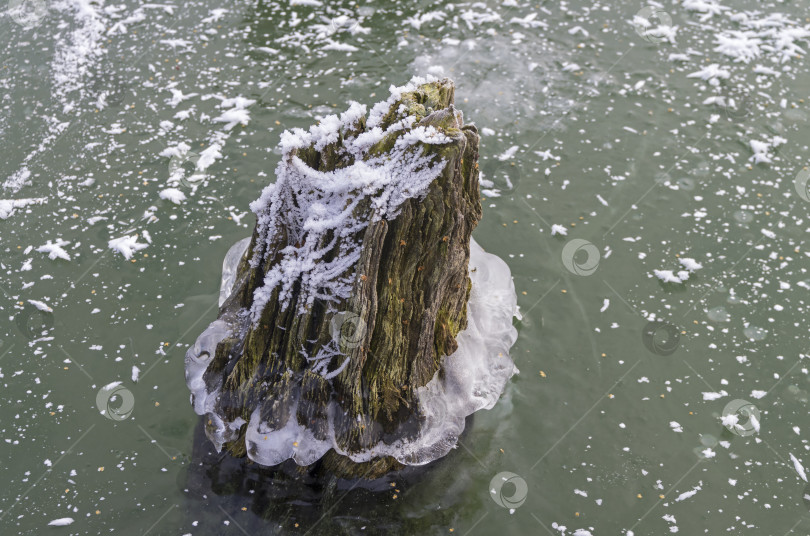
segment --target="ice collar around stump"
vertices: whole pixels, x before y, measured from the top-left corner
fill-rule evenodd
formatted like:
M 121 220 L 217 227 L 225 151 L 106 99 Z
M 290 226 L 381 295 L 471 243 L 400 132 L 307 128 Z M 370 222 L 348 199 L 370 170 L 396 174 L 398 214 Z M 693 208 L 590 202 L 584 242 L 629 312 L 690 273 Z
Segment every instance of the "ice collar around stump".
M 457 442 L 467 415 L 495 404 L 509 378 L 517 371 L 507 353 L 517 337 L 511 321 L 517 310 L 514 288 L 506 263 L 482 250 L 470 237 L 481 216 L 478 175 L 478 133 L 453 106 L 454 88 L 452 81 L 415 78 L 404 87 L 392 87 L 390 98 L 369 110 L 356 102 L 343 114 L 323 118 L 308 130 L 294 129 L 281 135 L 282 158 L 276 169 L 276 183 L 268 185 L 251 207 L 258 217 L 252 237 L 235 245 L 225 258 L 219 316 L 202 334 L 186 354 L 186 378 L 196 413 L 206 416 L 206 434 L 218 448 L 271 467 L 292 458 L 300 466 L 315 464 L 340 477 L 375 478 L 406 465 L 422 465 L 444 456 Z

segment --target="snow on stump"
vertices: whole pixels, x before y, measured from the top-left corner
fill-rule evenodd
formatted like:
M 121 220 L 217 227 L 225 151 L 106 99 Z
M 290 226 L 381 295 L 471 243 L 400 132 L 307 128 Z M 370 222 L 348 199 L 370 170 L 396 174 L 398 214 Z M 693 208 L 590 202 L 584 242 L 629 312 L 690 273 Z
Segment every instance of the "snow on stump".
M 516 312 L 516 297 L 507 266 L 471 241 L 471 234 L 481 217 L 478 174 L 478 133 L 454 107 L 454 84 L 449 80 L 415 78 L 369 111 L 356 102 L 342 115 L 326 117 L 306 131 L 297 128 L 282 134 L 277 178 L 250 207 L 258 216 L 253 235 L 233 247 L 225 259 L 219 315 L 186 354 L 186 379 L 196 413 L 206 416 L 206 434 L 218 448 L 268 467 L 290 461 L 346 478 L 376 478 L 407 465 L 422 465 L 445 455 L 456 443 L 468 414 L 494 405 L 516 368 L 507 354 L 517 335 L 511 321 Z

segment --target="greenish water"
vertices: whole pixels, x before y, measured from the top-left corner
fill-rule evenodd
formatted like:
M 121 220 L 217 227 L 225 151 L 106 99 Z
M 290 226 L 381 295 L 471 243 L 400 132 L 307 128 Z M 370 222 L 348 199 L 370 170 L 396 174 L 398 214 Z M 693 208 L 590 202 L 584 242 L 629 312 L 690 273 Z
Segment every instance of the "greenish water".
M 2 25 L 0 200 L 36 200 L 0 220 L 0 393 L 1 534 L 444 534 L 670 534 L 784 535 L 810 533 L 810 503 L 800 469 L 810 467 L 808 345 L 808 196 L 802 172 L 808 161 L 810 82 L 805 54 L 788 48 L 792 35 L 805 51 L 806 3 L 736 1 L 712 16 L 689 9 L 697 3 L 665 3 L 652 18 L 676 29 L 673 43 L 662 32 L 640 35 L 632 21 L 639 3 L 335 3 L 291 6 L 285 1 L 229 4 L 225 13 L 212 13 L 220 4 L 197 2 L 155 6 L 54 3 L 27 27 L 4 15 Z M 351 99 L 370 104 L 388 97 L 388 86 L 427 73 L 454 78 L 458 106 L 482 131 L 481 168 L 491 181 L 475 240 L 510 264 L 523 316 L 512 356 L 520 370 L 495 409 L 478 413 L 456 451 L 428 469 L 374 492 L 347 485 L 326 493 L 325 507 L 307 506 L 320 496 L 249 474 L 244 478 L 258 485 L 189 487 L 196 424 L 182 373 L 185 349 L 215 316 L 222 257 L 230 246 L 253 230 L 248 204 L 273 177 L 280 133 L 346 108 Z M 196 156 L 185 163 L 186 177 L 176 186 L 187 198 L 178 205 L 162 198 L 175 165 L 159 153 L 182 142 L 198 154 L 220 153 L 200 177 L 191 177 Z M 749 402 L 759 425 L 728 430 L 721 420 L 736 399 Z M 100 415 L 99 389 L 118 380 L 123 388 L 111 407 L 132 401 L 131 413 Z M 718 34 L 747 41 L 748 64 L 718 50 Z M 703 267 L 666 284 L 653 271 L 684 269 L 678 258 L 692 258 Z M 516 501 L 513 514 L 493 499 L 491 479 L 503 471 L 517 474 L 494 498 Z M 242 106 L 224 101 L 239 96 L 255 100 L 232 128 L 216 119 Z M 135 235 L 141 248 L 128 261 L 108 241 Z M 68 260 L 37 249 L 59 240 Z M 728 110 L 706 99 L 734 96 L 739 106 Z M 719 76 L 689 77 L 717 63 Z M 47 526 L 60 517 L 75 519 L 68 526 Z M 331 42 L 352 45 L 356 50 L 331 50 Z

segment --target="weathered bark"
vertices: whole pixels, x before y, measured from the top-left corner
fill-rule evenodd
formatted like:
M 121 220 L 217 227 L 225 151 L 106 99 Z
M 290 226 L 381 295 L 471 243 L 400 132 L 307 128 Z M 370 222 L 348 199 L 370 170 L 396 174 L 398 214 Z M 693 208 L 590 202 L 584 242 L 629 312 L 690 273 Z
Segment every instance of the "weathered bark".
M 382 120 L 383 130 L 406 115 L 416 116 L 418 125 L 431 125 L 452 140 L 444 145 L 420 143 L 423 153 L 444 160 L 444 168 L 422 196 L 405 201 L 394 220 L 372 219 L 362 232 L 362 253 L 354 266 L 351 295 L 336 306 L 317 300 L 307 306 L 295 288 L 290 303 L 283 303 L 276 288 L 256 321 L 243 321 L 243 331 L 221 341 L 204 376 L 205 384 L 221 390 L 214 414 L 226 421 L 248 420 L 259 406 L 262 420 L 281 430 L 295 407 L 295 418 L 319 439 L 327 438 L 331 421 L 337 443 L 345 453 L 363 452 L 382 441 L 388 443 L 417 436 L 421 419 L 415 393 L 439 371 L 441 358 L 456 350 L 455 336 L 467 326 L 466 308 L 470 287 L 468 272 L 470 235 L 481 216 L 478 179 L 478 135 L 475 126 L 462 124 L 461 114 L 453 108 L 454 86 L 449 79 L 420 86 L 414 91 L 402 94 Z M 295 243 L 287 232 L 278 233 L 267 242 L 264 259 L 253 268 L 250 262 L 261 238 L 255 230 L 248 250 L 240 264 L 234 290 L 219 312 L 221 318 L 250 308 L 268 270 L 282 259 L 282 250 Z M 358 463 L 332 449 L 321 460 L 324 468 L 341 477 L 375 478 L 401 466 L 393 457 L 385 456 Z M 314 170 L 329 171 L 352 164 L 339 147 L 349 137 L 354 138 L 367 127 L 362 119 L 351 132 L 342 132 L 337 141 L 317 151 L 314 147 L 292 152 Z M 308 358 L 333 343 L 342 354 L 328 368 L 333 372 L 348 357 L 346 368 L 329 380 L 314 370 Z M 246 425 L 242 425 L 235 439 L 225 442 L 225 448 L 235 456 L 245 456 L 249 447 L 245 440 Z M 400 133 L 391 133 L 374 145 L 368 154 L 379 155 L 391 150 Z M 371 210 L 367 203 L 359 205 L 354 212 Z

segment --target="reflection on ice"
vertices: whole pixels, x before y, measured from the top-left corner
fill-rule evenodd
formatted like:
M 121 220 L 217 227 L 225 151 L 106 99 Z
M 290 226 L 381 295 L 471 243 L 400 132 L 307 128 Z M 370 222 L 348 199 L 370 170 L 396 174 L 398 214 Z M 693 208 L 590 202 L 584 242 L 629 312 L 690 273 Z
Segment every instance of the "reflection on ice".
M 239 241 L 229 249 L 223 261 L 223 268 L 219 300 L 220 308 L 227 298 L 232 292 L 236 279 L 239 262 L 241 260 L 248 248 L 250 243 L 250 236 Z
M 206 392 L 203 374 L 214 357 L 217 344 L 229 334 L 231 329 L 224 320 L 218 319 L 210 324 L 206 330 L 200 335 L 191 348 L 187 351 L 185 359 L 185 371 L 186 383 L 192 394 L 192 403 L 197 414 L 202 415 L 213 409 L 215 394 Z

